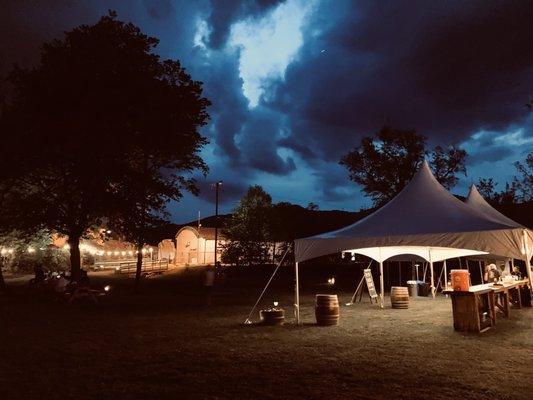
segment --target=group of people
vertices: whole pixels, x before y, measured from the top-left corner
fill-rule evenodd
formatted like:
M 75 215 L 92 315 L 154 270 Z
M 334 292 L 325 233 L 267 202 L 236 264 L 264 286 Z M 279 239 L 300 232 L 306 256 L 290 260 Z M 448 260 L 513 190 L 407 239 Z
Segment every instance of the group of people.
M 87 271 L 82 269 L 80 272 L 80 278 L 75 281 L 64 272 L 56 273 L 58 272 L 46 272 L 41 264 L 37 264 L 34 269 L 34 277 L 30 282 L 30 286 L 33 287 L 47 286 L 51 287 L 54 293 L 60 297 L 69 293 L 74 294 L 77 292 L 85 290 L 89 290 L 90 283 Z
M 489 283 L 496 282 L 504 275 L 510 272 L 505 272 L 505 268 L 503 266 L 503 270 L 494 263 L 490 263 L 485 266 L 485 272 L 483 278 L 485 283 Z M 514 265 L 510 274 L 516 276 L 520 279 L 522 278 L 522 273 L 520 269 L 517 265 Z

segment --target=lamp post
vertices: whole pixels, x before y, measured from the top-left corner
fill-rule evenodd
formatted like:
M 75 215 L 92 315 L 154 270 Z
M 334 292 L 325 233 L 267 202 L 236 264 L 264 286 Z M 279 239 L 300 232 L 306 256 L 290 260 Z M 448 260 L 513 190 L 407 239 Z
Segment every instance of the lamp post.
M 215 269 L 217 266 L 217 257 L 218 235 L 218 214 L 219 192 L 219 188 L 222 184 L 222 180 L 215 183 L 216 198 L 215 201 L 215 234 L 214 255 L 214 263 Z

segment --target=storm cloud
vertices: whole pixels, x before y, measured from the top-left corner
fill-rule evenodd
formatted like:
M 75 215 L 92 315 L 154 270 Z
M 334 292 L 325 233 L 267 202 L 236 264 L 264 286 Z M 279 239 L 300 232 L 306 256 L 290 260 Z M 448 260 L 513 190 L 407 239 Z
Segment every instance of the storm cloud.
M 100 2 L 64 1 L 55 2 L 7 1 L 0 18 L 1 74 L 5 74 L 13 62 L 29 65 L 38 62 L 38 45 L 81 23 L 93 23 L 109 9 L 115 9 L 120 19 L 133 22 L 147 33 L 161 39 L 157 50 L 163 58 L 179 58 L 195 79 L 203 81 L 205 94 L 211 101 L 211 123 L 203 132 L 211 141 L 202 154 L 212 170 L 207 178 L 199 178 L 201 194 L 199 199 L 186 196 L 181 204 L 170 207 L 176 221 L 193 219 L 197 209 L 211 210 L 210 181 L 225 180 L 220 197 L 227 212 L 250 184 L 260 184 L 278 200 L 287 200 L 304 205 L 312 201 L 324 208 L 356 209 L 367 203 L 358 188 L 347 180 L 347 173 L 338 163 L 339 159 L 364 136 L 374 133 L 385 123 L 402 128 L 413 128 L 428 137 L 431 145 L 459 144 L 469 151 L 468 177 L 462 179 L 456 189 L 464 190 L 470 182 L 484 175 L 489 161 L 493 176 L 503 184 L 514 172 L 512 164 L 533 149 L 531 117 L 524 105 L 533 98 L 533 58 L 531 26 L 533 19 L 533 3 L 529 1 L 354 1 L 287 0 L 283 1 L 167 1 Z

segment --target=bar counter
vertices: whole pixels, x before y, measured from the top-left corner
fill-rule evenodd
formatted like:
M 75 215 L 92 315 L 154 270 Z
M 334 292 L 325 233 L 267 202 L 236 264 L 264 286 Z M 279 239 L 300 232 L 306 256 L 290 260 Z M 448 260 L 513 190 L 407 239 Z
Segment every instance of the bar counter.
M 502 283 L 494 284 L 490 283 L 471 286 L 468 291 L 455 291 L 451 288 L 444 290 L 443 293 L 451 296 L 454 322 L 454 329 L 463 332 L 484 332 L 492 327 L 496 324 L 496 310 L 501 311 L 505 317 L 510 318 L 512 304 L 519 308 L 523 306 L 531 306 L 531 298 L 528 286 L 530 282 L 526 279 L 507 283 Z

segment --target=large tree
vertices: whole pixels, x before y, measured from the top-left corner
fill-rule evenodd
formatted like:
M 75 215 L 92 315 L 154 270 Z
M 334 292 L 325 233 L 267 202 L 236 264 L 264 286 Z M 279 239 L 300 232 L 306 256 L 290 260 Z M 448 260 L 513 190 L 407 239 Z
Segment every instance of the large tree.
M 195 152 L 205 141 L 195 129 L 208 119 L 205 111 L 208 101 L 201 98 L 201 85 L 191 80 L 176 61 L 162 61 L 153 51 L 159 41 L 142 33 L 134 24 L 120 22 L 112 12 L 91 26 L 83 25 L 65 33 L 64 39 L 44 43 L 40 64 L 31 70 L 16 68 L 10 79 L 15 95 L 4 110 L 0 127 L 1 142 L 10 150 L 0 161 L 0 171 L 10 171 L 3 179 L 15 180 L 19 200 L 12 214 L 20 224 L 43 227 L 67 235 L 70 248 L 72 274 L 75 279 L 79 276 L 80 266 L 79 240 L 90 228 L 100 224 L 103 216 L 118 215 L 126 204 L 131 205 L 132 197 L 167 191 L 165 185 L 145 191 L 139 190 L 139 182 L 132 182 L 137 177 L 146 178 L 146 174 L 175 175 L 177 169 L 186 170 L 199 161 L 184 154 Z M 153 149 L 158 146 L 167 148 L 159 154 Z M 164 179 L 166 185 L 176 180 Z M 130 197 L 123 195 L 131 189 Z
M 349 172 L 349 179 L 362 186 L 364 193 L 373 200 L 375 205 L 381 205 L 390 200 L 400 192 L 412 178 L 419 168 L 422 161 L 427 157 L 430 165 L 438 181 L 449 189 L 455 185 L 458 179 L 457 174 L 462 173 L 466 175 L 465 161 L 466 155 L 465 151 L 454 146 L 445 147 L 437 146 L 431 151 L 427 150 L 427 138 L 413 130 L 403 130 L 385 126 L 373 136 L 363 138 L 359 146 L 349 152 L 340 160 L 340 164 L 347 168 Z
M 122 178 L 116 182 L 116 197 L 119 205 L 118 210 L 110 217 L 110 224 L 128 240 L 135 244 L 137 251 L 137 265 L 135 279 L 135 292 L 139 291 L 142 268 L 142 250 L 152 229 L 168 224 L 166 206 L 169 201 L 181 199 L 184 190 L 197 195 L 198 191 L 194 179 L 183 176 L 197 170 L 207 173 L 207 167 L 198 153 L 207 140 L 198 133 L 198 128 L 204 125 L 208 118 L 206 111 L 209 102 L 201 96 L 201 83 L 192 81 L 178 63 L 166 61 L 162 73 L 161 82 L 157 81 L 155 85 L 148 85 L 145 91 L 139 95 L 149 111 L 139 115 L 137 133 L 125 149 L 122 159 L 124 168 Z

